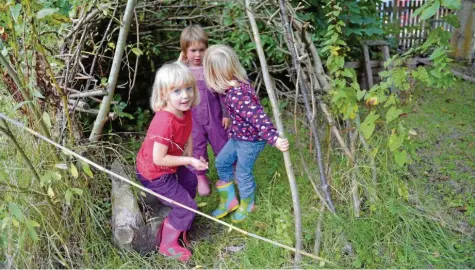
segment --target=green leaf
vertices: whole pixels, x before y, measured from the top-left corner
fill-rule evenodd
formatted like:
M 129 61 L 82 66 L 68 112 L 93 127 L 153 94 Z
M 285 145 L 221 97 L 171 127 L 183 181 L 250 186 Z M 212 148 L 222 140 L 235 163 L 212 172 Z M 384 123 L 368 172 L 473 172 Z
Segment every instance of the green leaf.
M 67 191 L 66 189 L 65 196 L 65 200 L 67 205 L 71 205 L 72 193 L 70 189 L 68 189 Z
M 50 198 L 54 198 L 55 196 L 55 194 L 52 188 L 51 187 L 50 185 L 47 190 L 47 193 Z
M 36 231 L 33 227 L 28 227 L 28 231 L 31 239 L 35 242 L 36 242 L 40 239 L 39 238 L 37 234 Z
M 115 43 L 113 42 L 109 42 L 108 45 L 110 48 L 115 49 Z
M 59 11 L 59 8 L 46 8 L 37 12 L 36 17 L 37 19 L 41 19 L 47 16 L 49 16 Z
M 51 129 L 52 127 L 51 120 L 49 114 L 45 111 L 44 113 L 43 111 L 43 115 L 42 117 L 44 122 L 47 127 Z
M 461 9 L 461 0 L 442 0 L 441 2 L 443 6 L 447 7 L 447 8 L 456 10 Z
M 93 174 L 90 168 L 88 163 L 81 161 L 82 165 L 82 168 L 83 170 L 86 174 L 87 175 L 92 178 L 93 178 Z
M 14 218 L 12 218 L 11 221 L 13 225 L 14 226 L 18 228 L 19 226 L 20 225 L 18 220 Z
M 430 6 L 422 12 L 420 19 L 423 20 L 425 20 L 431 17 L 436 14 L 440 7 L 440 3 L 439 0 L 435 0 L 435 2 Z
M 13 111 L 15 111 L 19 109 L 24 105 L 31 102 L 32 101 L 23 101 L 19 103 L 13 107 Z
M 375 123 L 374 123 L 379 117 L 373 110 L 365 119 L 363 123 L 362 123 L 360 127 L 364 137 L 367 139 L 369 139 L 373 133 L 375 128 Z
M 458 28 L 460 27 L 460 23 L 457 16 L 454 14 L 450 14 L 443 17 L 441 18 L 445 21 L 451 25 L 456 28 Z
M 33 89 L 32 94 L 33 96 L 39 98 L 43 99 L 45 98 L 37 89 Z
M 131 51 L 136 55 L 139 56 L 143 55 L 142 49 L 141 51 L 139 48 L 135 47 L 134 49 L 133 47 Z
M 385 108 L 390 106 L 396 104 L 396 99 L 394 94 L 391 94 L 386 102 L 384 106 Z
M 34 220 L 28 219 L 27 221 L 27 225 L 31 227 L 40 227 L 40 224 Z
M 406 150 L 402 150 L 404 151 L 395 151 L 394 153 L 394 157 L 397 164 L 402 167 L 403 166 L 406 164 L 407 160 L 407 154 Z
M 18 205 L 14 203 L 10 202 L 8 205 L 9 212 L 18 219 L 23 219 L 24 217 L 24 216 Z
M 433 60 L 445 54 L 446 50 L 443 48 L 439 47 L 437 48 L 436 48 L 430 56 L 429 59 L 432 60 Z
M 403 113 L 404 112 L 400 109 L 398 109 L 394 106 L 392 106 L 388 111 L 386 115 L 386 123 L 388 124 L 394 120 L 394 119 L 398 118 L 399 115 Z
M 83 192 L 83 190 L 78 188 L 71 188 L 71 191 L 76 194 L 80 196 L 82 196 Z
M 78 171 L 75 165 L 71 163 L 71 167 L 70 170 L 71 174 L 75 180 L 76 179 L 78 178 Z
M 392 134 L 391 134 L 388 142 L 390 150 L 391 151 L 393 152 L 399 148 L 402 144 L 404 140 L 404 137 L 402 136 L 398 136 L 395 132 L 395 130 L 393 130 Z
M 22 8 L 21 3 L 20 5 L 19 3 L 14 6 L 12 6 L 10 7 L 10 11 L 15 22 L 18 23 L 18 18 L 20 15 L 20 14 Z
M 357 90 L 357 100 L 360 101 L 361 101 L 364 96 L 365 96 L 366 92 L 365 90 Z

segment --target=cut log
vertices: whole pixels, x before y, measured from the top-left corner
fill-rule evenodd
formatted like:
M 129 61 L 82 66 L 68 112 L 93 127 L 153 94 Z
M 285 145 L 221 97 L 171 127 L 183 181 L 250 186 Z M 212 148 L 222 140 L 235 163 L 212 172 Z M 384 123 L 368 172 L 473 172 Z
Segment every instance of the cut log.
M 112 203 L 112 222 L 113 242 L 119 246 L 128 249 L 134 248 L 134 239 L 139 238 L 140 232 L 145 227 L 141 212 L 136 199 L 129 184 L 118 179 L 112 176 L 110 176 L 112 183 L 111 199 Z M 112 163 L 111 170 L 112 171 L 129 179 L 132 179 L 127 174 L 123 164 L 117 159 Z

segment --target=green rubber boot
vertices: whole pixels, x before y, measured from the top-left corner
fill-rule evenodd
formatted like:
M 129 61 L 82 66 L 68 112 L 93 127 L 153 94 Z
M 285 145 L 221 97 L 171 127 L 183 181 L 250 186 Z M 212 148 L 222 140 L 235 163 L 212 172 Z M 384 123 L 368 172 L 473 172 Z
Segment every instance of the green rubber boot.
M 239 204 L 236 196 L 234 184 L 233 182 L 225 182 L 221 180 L 216 183 L 220 199 L 219 205 L 217 209 L 212 212 L 212 216 L 219 219 L 225 216 L 239 207 Z
M 241 198 L 240 205 L 238 209 L 231 215 L 232 222 L 237 223 L 241 222 L 242 221 L 247 218 L 248 214 L 253 211 L 255 207 L 254 200 L 254 193 L 250 196 L 246 198 Z

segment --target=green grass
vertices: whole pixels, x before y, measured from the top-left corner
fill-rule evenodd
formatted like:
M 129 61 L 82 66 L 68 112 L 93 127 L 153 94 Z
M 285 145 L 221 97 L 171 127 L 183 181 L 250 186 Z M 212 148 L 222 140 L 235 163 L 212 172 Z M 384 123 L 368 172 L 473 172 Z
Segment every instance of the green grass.
M 332 167 L 332 197 L 337 209 L 337 216 L 325 212 L 320 256 L 347 268 L 475 268 L 475 249 L 473 234 L 475 225 L 474 172 L 475 168 L 474 145 L 475 86 L 465 83 L 458 83 L 452 90 L 417 89 L 413 97 L 414 102 L 407 105 L 405 123 L 419 134 L 413 140 L 411 146 L 416 154 L 407 171 L 396 167 L 382 144 L 378 147 L 378 186 L 372 186 L 369 168 L 362 165 L 357 171 L 358 183 L 372 194 L 374 201 L 363 200 L 361 218 L 354 218 L 352 214 L 349 171 L 347 161 L 338 150 L 333 150 Z M 207 236 L 198 240 L 192 240 L 193 260 L 185 265 L 157 254 L 140 255 L 134 252 L 119 249 L 111 243 L 109 181 L 105 175 L 96 172 L 94 178 L 83 178 L 71 184 L 84 190 L 83 197 L 75 197 L 60 224 L 54 224 L 43 201 L 26 194 L 1 189 L 3 202 L 14 202 L 21 206 L 25 215 L 41 224 L 37 230 L 41 240 L 35 243 L 29 239 L 25 225 L 0 230 L 2 247 L 15 247 L 20 243 L 20 251 L 15 258 L 15 267 L 62 267 L 61 260 L 71 267 L 83 268 L 293 268 L 293 256 L 291 252 L 243 235 L 198 216 L 194 225 L 204 229 Z M 281 153 L 272 147 L 266 147 L 255 166 L 255 175 L 257 182 L 256 209 L 245 222 L 238 225 L 242 229 L 285 244 L 293 245 L 294 232 L 292 200 Z M 303 169 L 296 146 L 303 150 L 305 159 L 314 178 L 319 180 L 314 154 L 308 151 L 308 145 L 302 135 L 302 145 L 295 143 L 295 136 L 291 134 L 292 148 L 292 159 L 299 189 L 302 217 L 304 250 L 312 252 L 320 203 Z M 14 168 L 23 168 L 24 164 L 5 137 L 0 136 L 0 175 L 19 180 L 22 185 L 28 186 L 31 180 L 31 172 Z M 29 136 L 23 135 L 20 140 L 26 148 L 36 150 L 27 152 L 41 172 L 53 166 L 35 147 L 45 147 Z M 215 187 L 210 197 L 197 199 L 202 212 L 209 213 L 217 206 L 218 197 Z M 331 267 L 303 257 L 301 268 Z M 65 184 L 57 183 L 54 187 L 59 196 L 64 196 Z M 216 170 L 211 169 L 209 176 L 213 182 L 217 180 Z M 5 252 L 1 252 L 0 261 L 5 261 Z M 9 214 L 3 207 L 0 214 Z M 360 192 L 363 197 L 367 193 L 361 188 Z M 365 153 L 359 153 L 360 158 L 365 158 Z M 230 218 L 225 216 L 224 221 L 230 222 Z M 98 160 L 104 164 L 108 160 Z

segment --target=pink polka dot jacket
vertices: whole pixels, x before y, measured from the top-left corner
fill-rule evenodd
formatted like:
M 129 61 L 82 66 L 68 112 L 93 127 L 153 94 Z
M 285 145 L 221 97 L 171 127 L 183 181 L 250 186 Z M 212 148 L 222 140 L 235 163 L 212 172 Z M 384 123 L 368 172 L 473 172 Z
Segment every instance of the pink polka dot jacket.
M 265 141 L 274 146 L 279 135 L 277 131 L 274 127 L 270 119 L 264 111 L 261 105 L 253 87 L 248 83 L 240 83 L 239 87 L 231 87 L 222 96 L 223 102 L 228 110 L 231 121 L 231 125 L 228 131 L 229 138 L 244 141 L 249 141 L 253 142 L 258 141 Z

